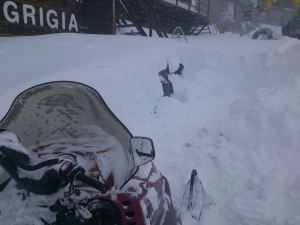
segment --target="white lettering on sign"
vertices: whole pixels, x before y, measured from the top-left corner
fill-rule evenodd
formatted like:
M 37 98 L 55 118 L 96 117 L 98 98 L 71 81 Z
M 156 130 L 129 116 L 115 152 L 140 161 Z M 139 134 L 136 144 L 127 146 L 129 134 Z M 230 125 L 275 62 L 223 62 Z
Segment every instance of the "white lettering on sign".
M 54 29 L 58 29 L 58 24 L 57 15 L 56 11 L 52 10 L 49 10 L 48 12 L 47 10 L 46 21 L 49 27 Z
M 73 29 L 77 30 L 75 31 L 78 32 L 78 27 L 75 15 L 73 13 L 70 18 L 69 29 L 71 31 Z
M 3 9 L 4 15 L 7 21 L 13 23 L 19 23 L 19 15 L 16 11 L 12 11 L 17 9 L 17 5 L 13 2 L 12 1 L 8 1 L 3 4 Z
M 66 27 L 70 31 L 74 31 L 78 32 L 78 26 L 75 14 L 71 14 L 69 17 L 69 25 L 65 25 L 68 18 L 65 12 L 61 12 L 61 14 L 57 14 L 59 13 L 53 9 L 48 9 L 50 10 L 44 11 L 43 7 L 36 8 L 32 5 L 27 4 L 23 4 L 20 8 L 16 3 L 12 1 L 6 1 L 3 5 L 3 13 L 6 20 L 11 23 L 20 23 L 20 18 L 24 18 L 23 19 L 24 24 L 30 24 L 35 26 L 37 25 L 41 27 L 48 26 L 49 28 L 66 30 Z
M 66 13 L 62 12 L 62 29 L 65 30 L 65 14 Z
M 35 9 L 34 7 L 30 5 L 24 4 L 23 7 L 23 19 L 25 24 L 28 24 L 28 18 L 30 18 L 33 25 L 36 25 L 35 16 Z
M 43 14 L 43 10 L 40 6 L 39 11 L 39 12 L 40 26 L 43 27 L 44 25 L 44 19 Z

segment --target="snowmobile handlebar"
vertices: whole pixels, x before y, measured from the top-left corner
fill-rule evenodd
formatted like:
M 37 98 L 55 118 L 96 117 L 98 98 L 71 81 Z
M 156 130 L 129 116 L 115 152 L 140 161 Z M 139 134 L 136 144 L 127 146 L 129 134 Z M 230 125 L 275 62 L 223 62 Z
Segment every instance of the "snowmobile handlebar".
M 57 158 L 52 159 L 43 161 L 37 164 L 31 164 L 28 156 L 12 149 L 0 147 L 0 164 L 10 175 L 14 179 L 18 182 L 27 187 L 27 189 L 35 193 L 40 193 L 46 194 L 49 192 L 42 189 L 48 189 L 49 185 L 49 172 L 51 171 L 52 175 L 51 179 L 57 179 L 63 184 L 71 183 L 73 180 L 77 180 L 89 186 L 98 190 L 103 194 L 107 192 L 105 184 L 90 177 L 85 174 L 85 170 L 80 166 L 78 166 L 71 161 L 67 159 Z M 17 167 L 19 167 L 27 171 L 32 172 L 39 169 L 48 167 L 43 177 L 39 180 L 31 179 L 30 176 L 24 179 L 19 177 Z M 56 170 L 50 167 L 54 166 L 60 164 L 61 165 L 58 171 L 54 173 L 52 172 Z M 36 190 L 36 186 L 41 186 L 38 188 L 38 192 Z M 56 192 L 52 188 L 50 192 Z M 28 180 L 31 180 L 29 185 Z
M 65 177 L 68 182 L 72 184 L 74 180 L 76 180 L 80 181 L 85 184 L 100 191 L 103 194 L 107 192 L 107 189 L 104 183 L 101 182 L 88 176 L 85 174 L 85 170 L 83 167 L 76 165 L 77 164 L 69 160 L 62 160 L 62 161 L 61 165 L 59 169 L 59 173 L 58 173 L 60 177 Z
M 77 180 L 83 182 L 85 184 L 98 190 L 103 194 L 105 194 L 107 192 L 107 188 L 106 188 L 105 184 L 102 183 L 88 176 L 83 173 L 81 173 L 76 176 L 76 178 Z

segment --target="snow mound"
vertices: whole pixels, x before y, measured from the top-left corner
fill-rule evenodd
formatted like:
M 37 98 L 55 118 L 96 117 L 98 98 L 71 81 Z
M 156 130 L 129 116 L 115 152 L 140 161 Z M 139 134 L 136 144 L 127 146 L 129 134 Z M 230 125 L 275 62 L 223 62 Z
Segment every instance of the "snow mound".
M 289 38 L 284 38 L 278 41 L 265 41 L 242 39 L 235 35 L 208 37 L 190 37 L 188 43 L 169 40 L 134 37 L 118 37 L 90 35 L 60 34 L 34 37 L 12 38 L 0 38 L 0 65 L 1 69 L 0 98 L 1 105 L 0 114 L 4 115 L 13 99 L 20 91 L 33 85 L 48 81 L 59 80 L 72 80 L 82 82 L 92 86 L 100 92 L 112 110 L 128 127 L 134 135 L 149 136 L 154 140 L 157 155 L 155 162 L 160 170 L 169 180 L 175 206 L 180 207 L 185 184 L 192 169 L 196 169 L 206 192 L 212 199 L 213 204 L 204 210 L 199 225 L 209 225 L 213 224 L 222 225 L 242 224 L 261 225 L 293 225 L 300 224 L 300 165 L 299 139 L 300 129 L 300 72 L 299 68 L 300 42 Z M 158 72 L 165 67 L 168 60 L 185 64 L 184 76 L 171 75 L 175 93 L 171 98 L 163 98 Z M 199 224 L 193 219 L 185 218 L 183 225 Z M 4 207 L 5 196 L 0 195 L 0 210 Z M 0 215 L 0 221 L 7 221 Z

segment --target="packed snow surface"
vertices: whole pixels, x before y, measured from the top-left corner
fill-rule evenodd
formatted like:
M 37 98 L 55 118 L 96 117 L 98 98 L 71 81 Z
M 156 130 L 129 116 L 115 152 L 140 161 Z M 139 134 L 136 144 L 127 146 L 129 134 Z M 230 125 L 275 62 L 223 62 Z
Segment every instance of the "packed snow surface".
M 205 207 L 199 222 L 185 216 L 183 221 L 183 225 L 300 225 L 300 82 L 300 41 L 286 38 L 276 41 L 256 41 L 232 35 L 226 35 L 189 38 L 188 42 L 166 39 L 119 36 L 57 34 L 43 36 L 29 37 L 0 38 L 0 117 L 4 116 L 16 95 L 25 89 L 42 82 L 58 80 L 70 80 L 85 83 L 98 90 L 112 110 L 136 136 L 150 136 L 154 141 L 156 149 L 156 157 L 154 161 L 169 181 L 175 206 L 180 208 L 184 188 L 192 170 L 196 168 L 204 187 L 206 196 L 209 200 Z M 0 216 L 0 224 L 11 224 L 11 218 L 15 218 L 17 224 L 21 224 L 22 218 L 34 214 L 35 209 L 26 210 L 23 205 L 17 204 L 15 199 L 8 197 L 9 192 L 0 194 L 0 210 L 11 211 L 11 216 Z M 158 71 L 165 68 L 167 62 L 183 62 L 185 67 L 183 76 L 171 76 L 175 93 L 171 98 L 163 97 Z

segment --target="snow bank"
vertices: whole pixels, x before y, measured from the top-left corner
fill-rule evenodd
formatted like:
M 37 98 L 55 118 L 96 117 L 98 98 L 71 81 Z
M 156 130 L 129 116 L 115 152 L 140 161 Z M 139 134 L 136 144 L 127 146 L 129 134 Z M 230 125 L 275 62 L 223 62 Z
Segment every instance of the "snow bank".
M 2 80 L 0 84 L 0 116 L 4 115 L 14 97 L 22 90 L 32 85 L 47 81 L 60 80 L 74 80 L 89 84 L 98 90 L 111 108 L 135 135 L 151 136 L 155 142 L 157 156 L 155 162 L 170 182 L 174 203 L 179 208 L 186 181 L 195 167 L 206 191 L 206 196 L 212 198 L 211 204 L 204 211 L 199 224 L 204 225 L 216 224 L 221 225 L 237 224 L 266 225 L 291 225 L 300 224 L 300 165 L 299 139 L 300 129 L 300 72 L 298 63 L 300 56 L 300 42 L 292 39 L 286 38 L 276 41 L 254 41 L 227 34 L 214 37 L 191 37 L 188 43 L 169 40 L 134 37 L 118 37 L 91 35 L 60 34 L 34 37 L 12 38 L 0 38 L 0 63 Z M 166 66 L 167 61 L 181 61 L 185 66 L 183 77 L 174 76 L 170 78 L 174 85 L 175 95 L 171 98 L 162 98 L 162 91 L 157 72 Z M 197 224 L 195 220 L 185 218 L 183 225 Z M 2 210 L 4 197 L 0 194 L 0 207 Z

